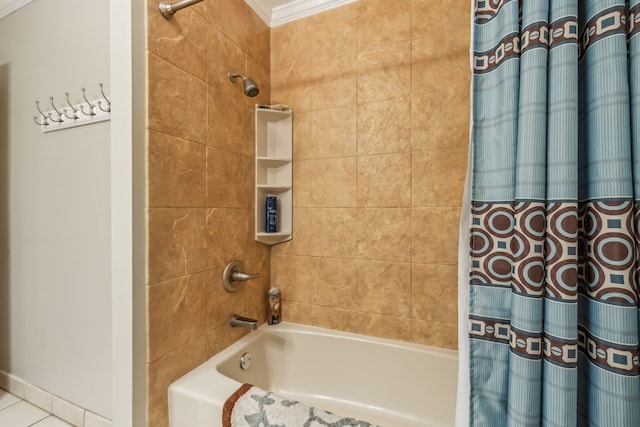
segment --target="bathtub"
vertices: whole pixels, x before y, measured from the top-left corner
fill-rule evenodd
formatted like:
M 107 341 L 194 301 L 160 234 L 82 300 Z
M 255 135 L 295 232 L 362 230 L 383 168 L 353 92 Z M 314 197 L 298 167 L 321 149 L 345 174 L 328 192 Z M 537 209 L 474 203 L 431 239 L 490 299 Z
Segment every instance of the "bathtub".
M 284 322 L 278 325 L 264 325 L 243 338 L 171 384 L 168 390 L 170 427 L 212 427 L 221 425 L 222 407 L 226 399 L 244 383 L 249 383 L 288 399 L 297 400 L 304 404 L 387 427 L 454 426 L 457 373 L 457 351 L 448 350 Z M 244 353 L 250 353 L 251 362 L 248 369 L 242 370 L 240 360 Z

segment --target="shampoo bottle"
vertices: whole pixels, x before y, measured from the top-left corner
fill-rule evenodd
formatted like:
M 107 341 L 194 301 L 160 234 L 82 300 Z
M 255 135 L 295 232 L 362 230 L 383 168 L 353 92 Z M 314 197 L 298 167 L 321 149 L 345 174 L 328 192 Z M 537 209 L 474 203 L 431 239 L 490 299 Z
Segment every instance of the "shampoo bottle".
M 268 325 L 277 324 L 281 322 L 281 294 L 280 290 L 276 287 L 272 287 L 268 293 Z

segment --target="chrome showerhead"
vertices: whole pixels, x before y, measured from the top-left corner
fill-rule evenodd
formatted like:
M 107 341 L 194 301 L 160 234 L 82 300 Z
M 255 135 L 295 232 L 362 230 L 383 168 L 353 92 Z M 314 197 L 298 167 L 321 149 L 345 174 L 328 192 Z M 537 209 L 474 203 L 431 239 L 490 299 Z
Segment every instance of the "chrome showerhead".
M 246 96 L 253 97 L 257 96 L 259 92 L 259 89 L 256 83 L 250 78 L 240 73 L 235 73 L 228 70 L 228 77 L 233 83 L 236 77 L 241 77 L 243 81 L 243 90 Z

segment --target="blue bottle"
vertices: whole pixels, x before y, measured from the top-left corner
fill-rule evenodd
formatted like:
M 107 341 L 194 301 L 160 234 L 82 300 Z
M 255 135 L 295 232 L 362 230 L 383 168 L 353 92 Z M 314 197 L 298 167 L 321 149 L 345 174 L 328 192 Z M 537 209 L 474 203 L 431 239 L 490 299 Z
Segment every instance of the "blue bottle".
M 273 233 L 277 232 L 277 196 L 266 196 L 265 207 L 266 216 L 265 221 L 265 232 L 269 233 Z

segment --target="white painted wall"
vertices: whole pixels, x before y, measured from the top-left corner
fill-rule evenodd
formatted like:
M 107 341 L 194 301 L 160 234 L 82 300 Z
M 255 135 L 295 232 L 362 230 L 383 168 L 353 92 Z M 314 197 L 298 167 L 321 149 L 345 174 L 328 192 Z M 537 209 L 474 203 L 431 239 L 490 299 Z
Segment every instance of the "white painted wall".
M 98 83 L 102 81 L 110 94 L 109 0 L 37 0 L 0 20 L 0 190 L 0 368 L 65 399 L 108 418 L 112 416 L 111 274 L 110 137 L 109 122 L 44 134 L 33 122 L 36 98 L 46 107 L 51 95 L 61 105 L 68 90 L 74 103 L 80 101 L 82 86 L 92 100 L 99 95 Z
M 146 2 L 126 0 L 110 0 L 111 72 L 113 107 L 111 126 L 111 140 L 112 284 L 113 389 L 113 425 L 117 427 L 137 427 L 146 425 L 146 381 L 145 268 L 146 264 L 145 211 L 145 173 L 146 59 Z

